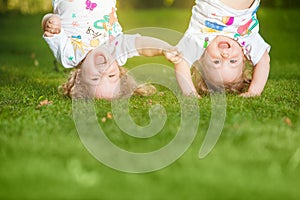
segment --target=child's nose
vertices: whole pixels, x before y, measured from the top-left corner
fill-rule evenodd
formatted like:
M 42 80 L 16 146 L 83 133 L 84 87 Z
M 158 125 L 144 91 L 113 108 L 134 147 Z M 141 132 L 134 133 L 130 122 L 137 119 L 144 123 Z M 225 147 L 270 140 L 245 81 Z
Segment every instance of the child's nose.
M 227 51 L 221 51 L 220 53 L 223 58 L 228 58 L 229 56 L 229 52 Z

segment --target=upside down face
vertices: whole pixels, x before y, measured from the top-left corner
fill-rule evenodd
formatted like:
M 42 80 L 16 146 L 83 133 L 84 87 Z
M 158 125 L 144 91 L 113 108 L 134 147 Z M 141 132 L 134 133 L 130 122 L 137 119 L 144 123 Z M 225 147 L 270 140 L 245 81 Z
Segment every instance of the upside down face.
M 112 57 L 106 49 L 100 46 L 89 52 L 81 66 L 82 77 L 82 81 L 88 85 L 89 94 L 94 97 L 98 99 L 107 99 L 109 100 L 115 98 L 120 92 L 120 71 L 116 61 L 114 61 Z
M 244 56 L 243 51 L 239 44 L 235 41 L 227 37 L 223 36 L 217 36 L 209 45 L 206 50 L 201 59 L 201 61 L 205 67 L 204 67 L 203 71 L 206 79 L 210 80 L 210 81 L 220 85 L 221 84 L 226 84 L 233 83 L 241 79 L 243 73 L 244 65 Z

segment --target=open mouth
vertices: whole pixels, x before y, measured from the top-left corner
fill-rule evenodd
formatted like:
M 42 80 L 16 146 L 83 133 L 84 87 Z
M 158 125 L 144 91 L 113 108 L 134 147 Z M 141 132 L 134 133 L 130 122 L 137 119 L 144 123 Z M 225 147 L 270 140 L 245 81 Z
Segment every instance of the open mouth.
M 105 72 L 108 68 L 109 67 L 108 62 L 106 58 L 103 54 L 98 54 L 94 57 L 95 61 L 94 60 L 95 64 L 95 65 L 99 72 L 101 73 Z
M 97 56 L 96 54 L 95 61 L 96 65 L 102 65 L 107 63 L 107 61 L 104 55 L 100 54 L 98 54 Z
M 231 46 L 228 42 L 222 41 L 223 42 L 219 42 L 218 47 L 222 49 L 226 49 L 231 47 Z
M 97 52 L 94 56 L 95 64 L 98 65 L 102 65 L 107 63 L 106 56 L 101 52 Z

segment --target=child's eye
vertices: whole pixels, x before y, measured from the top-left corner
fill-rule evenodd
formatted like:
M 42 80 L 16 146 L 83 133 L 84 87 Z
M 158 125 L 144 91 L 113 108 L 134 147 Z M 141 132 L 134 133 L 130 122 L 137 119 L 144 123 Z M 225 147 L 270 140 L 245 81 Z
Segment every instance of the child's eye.
M 238 60 L 230 60 L 230 63 L 235 64 L 237 61 Z
M 220 64 L 220 61 L 218 60 L 213 61 L 214 64 Z
M 112 78 L 116 76 L 115 74 L 111 74 L 110 76 L 109 74 L 109 78 Z

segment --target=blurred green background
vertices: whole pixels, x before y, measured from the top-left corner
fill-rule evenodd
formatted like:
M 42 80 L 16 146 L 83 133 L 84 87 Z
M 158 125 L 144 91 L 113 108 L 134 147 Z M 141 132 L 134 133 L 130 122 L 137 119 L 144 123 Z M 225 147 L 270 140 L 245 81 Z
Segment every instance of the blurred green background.
M 40 12 L 51 11 L 51 0 L 0 0 L 0 13 L 11 12 L 19 12 L 29 14 L 37 13 Z M 184 8 L 189 8 L 194 4 L 194 0 L 117 0 L 118 7 L 123 9 L 126 8 L 159 8 L 163 7 Z M 262 0 L 260 4 L 264 7 L 295 7 L 300 7 L 300 0 Z
M 51 10 L 51 0 L 14 0 L 8 1 L 0 0 L 1 11 L 0 18 L 0 171 L 0 199 L 90 199 L 113 200 L 118 199 L 139 200 L 168 199 L 239 200 L 265 199 L 276 200 L 300 200 L 300 93 L 299 20 L 299 0 L 264 0 L 258 14 L 261 26 L 261 34 L 271 46 L 271 68 L 270 77 L 262 97 L 251 99 L 243 99 L 231 94 L 227 96 L 227 117 L 222 134 L 212 153 L 204 159 L 198 159 L 198 153 L 210 121 L 211 103 L 209 96 L 204 96 L 199 102 L 201 116 L 198 132 L 194 142 L 185 154 L 170 166 L 156 172 L 138 175 L 123 173 L 107 167 L 96 160 L 81 143 L 72 116 L 72 102 L 58 93 L 57 88 L 67 77 L 68 71 L 61 67 L 55 68 L 53 64 L 54 57 L 43 40 L 40 24 L 43 14 Z M 149 121 L 148 110 L 151 105 L 158 103 L 165 107 L 168 112 L 169 122 L 157 137 L 144 142 L 127 137 L 118 130 L 113 120 L 101 121 L 111 110 L 110 103 L 102 100 L 96 102 L 97 114 L 101 126 L 116 145 L 128 150 L 144 151 L 167 144 L 179 125 L 178 106 L 171 92 L 162 88 L 158 88 L 162 93 L 146 98 L 136 97 L 132 98 L 131 111 L 133 119 L 145 126 Z M 118 17 L 125 31 L 139 27 L 163 27 L 183 33 L 188 25 L 193 1 L 189 0 L 162 1 L 154 0 L 119 0 Z M 146 58 L 138 57 L 129 60 L 125 67 L 136 66 L 147 63 L 166 63 L 163 58 Z M 39 103 L 48 99 L 52 104 L 39 107 Z

